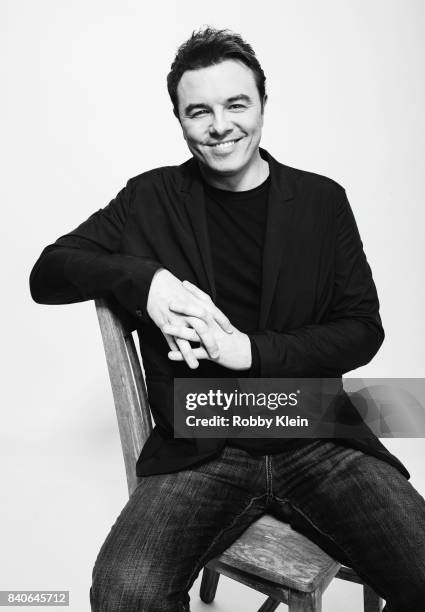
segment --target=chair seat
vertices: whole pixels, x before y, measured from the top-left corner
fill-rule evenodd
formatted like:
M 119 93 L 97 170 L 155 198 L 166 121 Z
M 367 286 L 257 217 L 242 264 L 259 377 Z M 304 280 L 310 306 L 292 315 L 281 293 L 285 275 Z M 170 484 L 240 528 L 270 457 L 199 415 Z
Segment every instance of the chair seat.
M 319 587 L 325 587 L 338 572 L 341 565 L 324 552 L 315 544 L 299 533 L 293 530 L 290 525 L 282 522 L 269 515 L 264 515 L 254 523 L 216 560 L 238 570 L 245 572 L 287 588 L 309 593 L 314 591 Z

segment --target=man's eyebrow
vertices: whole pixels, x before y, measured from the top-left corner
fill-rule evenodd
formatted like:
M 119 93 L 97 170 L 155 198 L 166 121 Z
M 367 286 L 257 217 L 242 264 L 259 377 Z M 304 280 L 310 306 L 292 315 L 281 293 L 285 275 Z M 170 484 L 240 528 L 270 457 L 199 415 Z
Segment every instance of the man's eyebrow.
M 227 103 L 232 103 L 238 101 L 244 101 L 248 103 L 252 103 L 252 100 L 248 95 L 244 94 L 239 94 L 237 95 L 227 99 Z
M 252 103 L 252 99 L 247 95 L 242 93 L 237 95 L 230 97 L 226 100 L 226 103 L 229 104 L 239 101 L 244 101 L 248 103 Z M 188 105 L 184 110 L 185 114 L 190 114 L 194 110 L 200 108 L 208 108 L 207 104 L 201 102 L 197 103 L 193 103 Z

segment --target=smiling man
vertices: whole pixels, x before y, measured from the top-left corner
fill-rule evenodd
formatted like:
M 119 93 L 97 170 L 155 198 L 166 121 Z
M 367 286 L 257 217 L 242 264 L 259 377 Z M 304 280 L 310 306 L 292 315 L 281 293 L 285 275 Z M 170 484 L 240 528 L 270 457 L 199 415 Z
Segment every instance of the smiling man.
M 189 590 L 202 567 L 231 544 L 255 520 L 267 511 L 288 521 L 336 559 L 352 568 L 386 600 L 388 612 L 421 611 L 425 598 L 425 501 L 408 481 L 407 469 L 373 436 L 357 439 L 173 439 L 173 377 L 233 377 L 237 371 L 246 377 L 338 377 L 372 360 L 384 338 L 375 286 L 344 189 L 331 179 L 283 165 L 259 146 L 267 99 L 264 73 L 252 48 L 236 33 L 208 28 L 195 33 L 179 48 L 168 77 L 168 90 L 192 158 L 179 166 L 158 168 L 132 178 L 111 203 L 45 249 L 31 272 L 31 293 L 36 302 L 57 304 L 108 296 L 131 318 L 140 336 L 150 404 L 156 425 L 136 464 L 140 483 L 115 522 L 100 551 L 94 567 L 90 596 L 92 612 L 175 612 L 189 610 Z

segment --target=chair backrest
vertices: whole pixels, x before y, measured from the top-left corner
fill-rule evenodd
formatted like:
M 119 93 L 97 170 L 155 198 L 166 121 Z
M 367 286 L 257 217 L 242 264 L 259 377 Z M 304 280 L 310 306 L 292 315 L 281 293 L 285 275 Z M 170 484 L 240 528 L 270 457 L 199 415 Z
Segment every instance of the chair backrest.
M 139 482 L 136 473 L 136 462 L 142 448 L 152 430 L 152 421 L 144 378 L 131 330 L 127 329 L 123 320 L 108 301 L 99 297 L 95 302 L 96 309 L 103 341 L 106 358 L 112 389 L 125 465 L 129 495 L 133 492 Z

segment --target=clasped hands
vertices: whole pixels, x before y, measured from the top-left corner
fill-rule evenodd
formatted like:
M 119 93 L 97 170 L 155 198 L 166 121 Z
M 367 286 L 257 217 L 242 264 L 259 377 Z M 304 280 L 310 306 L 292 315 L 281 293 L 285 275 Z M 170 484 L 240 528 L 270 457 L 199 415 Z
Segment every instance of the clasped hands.
M 160 269 L 155 274 L 152 280 L 147 303 L 147 313 L 153 321 L 161 330 L 170 348 L 169 359 L 176 361 L 185 361 L 190 368 L 197 368 L 201 359 L 209 359 L 229 369 L 240 370 L 250 369 L 251 363 L 251 344 L 248 336 L 234 327 L 224 313 L 214 305 L 210 296 L 188 281 L 181 281 L 166 269 Z M 195 348 L 191 346 L 189 341 L 199 342 L 200 346 Z

